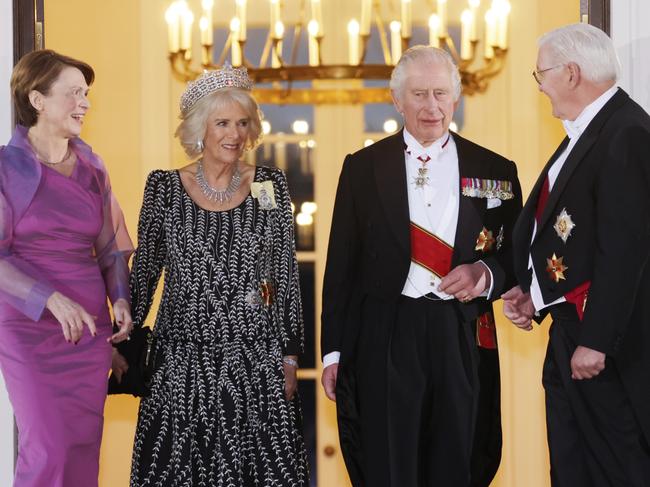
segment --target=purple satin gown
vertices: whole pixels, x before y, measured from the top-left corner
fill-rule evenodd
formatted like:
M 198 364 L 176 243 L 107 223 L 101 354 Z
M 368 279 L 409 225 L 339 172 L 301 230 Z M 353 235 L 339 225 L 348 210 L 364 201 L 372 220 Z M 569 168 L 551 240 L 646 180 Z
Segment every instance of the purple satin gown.
M 98 335 L 93 338 L 86 326 L 82 338 L 77 345 L 66 342 L 59 324 L 49 311 L 45 310 L 37 322 L 6 302 L 0 302 L 0 365 L 15 414 L 19 433 L 19 451 L 14 483 L 15 487 L 97 487 L 100 442 L 102 435 L 106 382 L 111 360 L 111 346 L 105 340 L 111 333 L 111 322 L 107 306 L 107 292 L 102 272 L 93 252 L 104 222 L 102 195 L 88 187 L 78 163 L 72 176 L 68 178 L 47 167 L 43 167 L 40 183 L 34 197 L 19 221 L 14 222 L 12 249 L 13 256 L 29 264 L 48 280 L 50 286 L 83 306 L 96 320 Z

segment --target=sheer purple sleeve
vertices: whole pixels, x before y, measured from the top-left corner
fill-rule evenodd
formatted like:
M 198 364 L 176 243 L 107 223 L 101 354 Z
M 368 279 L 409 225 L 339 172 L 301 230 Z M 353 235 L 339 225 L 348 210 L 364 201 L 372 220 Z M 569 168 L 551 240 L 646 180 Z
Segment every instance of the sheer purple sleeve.
M 95 242 L 95 252 L 98 264 L 102 273 L 109 299 L 113 303 L 122 298 L 130 302 L 128 260 L 134 249 L 125 222 L 123 213 L 112 191 L 109 178 L 107 172 L 100 172 L 98 176 L 103 197 L 103 226 Z
M 43 278 L 35 268 L 12 253 L 13 231 L 14 224 L 13 219 L 13 211 L 0 184 L 0 300 L 8 303 L 35 321 L 39 320 L 45 307 L 48 298 L 54 291 L 52 285 Z

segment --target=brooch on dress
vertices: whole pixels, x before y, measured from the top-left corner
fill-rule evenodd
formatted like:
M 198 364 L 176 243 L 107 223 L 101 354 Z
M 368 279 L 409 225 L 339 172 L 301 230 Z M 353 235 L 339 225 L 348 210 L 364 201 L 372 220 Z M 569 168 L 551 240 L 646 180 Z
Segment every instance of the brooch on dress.
M 501 200 L 508 200 L 514 198 L 514 194 L 512 189 L 512 185 L 511 181 L 474 178 L 461 178 L 462 195 L 467 197 L 488 198 L 497 198 Z
M 274 187 L 272 181 L 268 180 L 261 182 L 253 182 L 251 185 L 251 194 L 258 202 L 261 209 L 266 210 L 271 210 L 277 208 L 274 193 Z
M 567 213 L 566 208 L 563 208 L 559 215 L 558 215 L 555 223 L 553 227 L 558 235 L 564 243 L 566 243 L 576 225 L 572 220 L 570 215 Z
M 271 282 L 266 279 L 261 279 L 258 289 L 251 289 L 246 293 L 245 300 L 247 304 L 253 307 L 269 306 L 273 304 L 275 292 L 274 291 L 274 287 Z

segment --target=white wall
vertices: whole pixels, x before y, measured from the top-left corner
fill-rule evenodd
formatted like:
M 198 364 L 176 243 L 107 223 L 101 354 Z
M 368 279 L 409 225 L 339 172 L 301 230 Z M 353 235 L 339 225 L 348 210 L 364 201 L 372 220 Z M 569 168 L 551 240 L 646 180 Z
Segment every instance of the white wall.
M 12 0 L 0 0 L 0 145 L 6 144 L 11 134 L 11 107 L 9 83 L 13 62 Z M 0 373 L 0 486 L 8 486 L 12 484 L 14 465 L 14 425 L 11 407 L 6 394 L 3 380 Z
M 620 86 L 628 92 L 632 98 L 644 107 L 646 111 L 650 112 L 650 21 L 650 2 L 646 0 L 611 0 L 612 37 L 622 64 L 622 74 L 620 82 Z

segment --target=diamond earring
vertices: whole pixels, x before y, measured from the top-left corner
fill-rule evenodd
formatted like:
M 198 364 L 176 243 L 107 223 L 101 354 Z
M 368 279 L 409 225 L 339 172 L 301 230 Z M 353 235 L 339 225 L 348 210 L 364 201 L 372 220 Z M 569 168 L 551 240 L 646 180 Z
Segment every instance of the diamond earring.
M 195 147 L 196 152 L 203 152 L 204 150 L 204 144 L 203 140 L 200 139 L 196 142 Z

